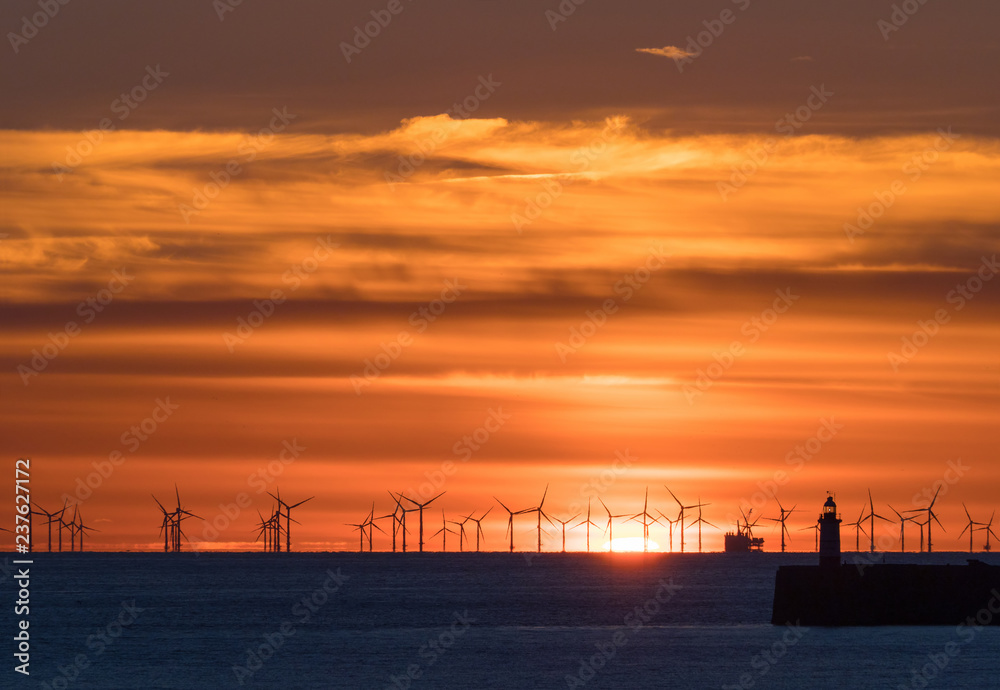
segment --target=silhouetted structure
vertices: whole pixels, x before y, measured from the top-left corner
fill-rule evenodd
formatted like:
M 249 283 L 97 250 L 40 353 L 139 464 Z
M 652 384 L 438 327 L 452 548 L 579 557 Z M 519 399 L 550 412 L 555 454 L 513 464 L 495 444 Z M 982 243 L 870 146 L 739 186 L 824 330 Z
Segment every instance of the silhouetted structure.
M 164 552 L 181 552 L 181 537 L 188 538 L 183 533 L 181 525 L 182 521 L 190 517 L 202 518 L 182 508 L 179 496 L 179 490 L 175 483 L 175 492 L 177 505 L 174 511 L 168 512 L 154 495 L 154 500 L 160 508 L 163 514 L 160 533 L 164 535 Z
M 585 525 L 587 526 L 586 549 L 589 554 L 590 551 L 590 526 L 598 527 L 599 526 L 591 521 L 591 509 L 592 497 L 588 497 L 588 508 L 586 520 L 576 525 L 577 527 Z
M 577 514 L 565 520 L 552 516 L 554 520 L 560 524 L 562 529 L 562 547 L 561 552 L 566 553 L 566 534 L 567 524 L 572 520 L 573 520 L 580 516 Z M 570 529 L 580 526 L 581 525 L 576 525 Z
M 648 488 L 646 486 L 643 510 L 642 512 L 631 517 L 630 520 L 637 520 L 642 517 L 643 533 L 643 551 L 648 553 L 649 533 L 649 527 L 653 524 L 660 524 L 657 519 L 648 513 Z
M 779 518 L 764 518 L 771 521 L 780 523 L 781 533 L 781 551 L 783 554 L 786 550 L 785 538 L 787 534 L 790 542 L 790 534 L 788 531 L 786 524 L 786 517 L 797 510 L 794 504 L 792 509 L 786 511 L 778 500 L 779 510 Z
M 278 507 L 276 511 L 279 522 L 281 518 L 281 508 L 285 508 L 285 514 L 286 524 L 285 529 L 286 545 L 285 552 L 291 552 L 290 524 L 293 522 L 299 523 L 290 517 L 291 510 L 315 498 L 314 496 L 294 504 L 289 505 L 280 498 L 280 490 L 276 487 L 276 494 L 267 493 L 278 502 Z M 280 551 L 280 548 L 276 550 Z
M 806 626 L 933 625 L 989 624 L 1000 625 L 1000 616 L 981 614 L 1000 610 L 1000 568 L 970 559 L 967 566 L 869 563 L 856 556 L 856 564 L 842 564 L 839 543 L 840 520 L 832 497 L 828 497 L 818 522 L 820 529 L 819 566 L 780 566 L 777 572 L 771 622 L 777 626 L 792 622 Z
M 604 532 L 608 535 L 609 545 L 609 552 L 613 552 L 614 548 L 613 539 L 613 519 L 625 517 L 629 517 L 628 514 L 613 515 L 600 497 L 598 497 L 608 516 L 608 521 Z
M 446 492 L 442 492 L 424 503 L 419 503 L 401 494 L 400 498 L 411 503 L 419 513 L 419 551 L 423 552 L 424 541 L 423 536 L 423 509 L 441 496 Z
M 933 511 L 933 507 L 940 491 L 940 485 L 927 508 L 910 510 L 906 512 L 926 512 L 927 516 L 924 523 L 927 527 L 927 552 L 932 553 L 932 521 L 937 521 L 943 532 L 946 531 Z
M 509 552 L 513 553 L 514 549 L 514 542 L 513 519 L 514 515 L 530 512 L 530 509 L 518 511 L 513 511 L 507 507 L 504 503 L 494 496 L 494 498 L 504 509 L 509 515 L 507 524 L 507 528 L 505 534 L 505 538 L 509 533 Z
M 726 553 L 739 552 L 762 551 L 764 541 L 763 538 L 753 537 L 752 529 L 762 517 L 758 516 L 752 524 L 749 520 L 749 515 L 752 515 L 753 509 L 751 508 L 749 514 L 743 512 L 742 507 L 740 510 L 744 523 L 736 522 L 736 532 L 727 532 L 724 537 L 724 548 Z
M 700 503 L 686 506 L 681 503 L 669 488 L 665 486 L 665 487 L 677 503 L 679 507 L 679 511 L 678 520 L 680 524 L 681 550 L 683 554 L 685 550 L 685 526 L 684 522 L 685 516 L 685 511 L 689 509 L 700 508 L 703 504 Z
M 891 522 L 890 520 L 874 512 L 874 507 L 870 489 L 868 490 L 869 500 L 869 514 L 863 517 L 862 520 L 870 520 L 870 529 L 868 535 L 870 539 L 870 552 L 875 553 L 874 533 L 875 529 L 875 519 L 877 518 L 887 522 Z

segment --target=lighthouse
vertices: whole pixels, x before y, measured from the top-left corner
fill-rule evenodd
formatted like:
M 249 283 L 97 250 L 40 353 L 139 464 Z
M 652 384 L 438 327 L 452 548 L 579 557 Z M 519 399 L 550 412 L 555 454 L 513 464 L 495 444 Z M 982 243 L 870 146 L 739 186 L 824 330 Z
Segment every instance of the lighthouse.
M 819 559 L 821 567 L 837 567 L 840 563 L 840 526 L 841 520 L 837 514 L 836 504 L 831 494 L 826 500 L 818 520 L 820 533 Z

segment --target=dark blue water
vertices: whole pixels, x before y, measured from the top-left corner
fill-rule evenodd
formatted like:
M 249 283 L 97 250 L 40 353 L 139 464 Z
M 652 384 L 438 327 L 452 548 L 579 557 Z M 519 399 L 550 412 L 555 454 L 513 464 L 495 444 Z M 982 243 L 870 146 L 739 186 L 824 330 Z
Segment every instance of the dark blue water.
M 35 554 L 31 572 L 31 678 L 24 681 L 8 667 L 0 676 L 0 687 L 100 688 L 700 688 L 711 687 L 796 688 L 999 687 L 1000 627 L 958 630 L 954 627 L 806 629 L 769 624 L 774 574 L 779 563 L 814 563 L 813 554 L 680 555 L 516 554 L 64 554 Z M 964 563 L 964 554 L 906 555 L 906 562 Z M 16 633 L 12 606 L 4 604 L 4 635 Z M 5 576 L 4 596 L 14 600 L 13 579 Z M 997 555 L 981 558 L 1000 565 Z

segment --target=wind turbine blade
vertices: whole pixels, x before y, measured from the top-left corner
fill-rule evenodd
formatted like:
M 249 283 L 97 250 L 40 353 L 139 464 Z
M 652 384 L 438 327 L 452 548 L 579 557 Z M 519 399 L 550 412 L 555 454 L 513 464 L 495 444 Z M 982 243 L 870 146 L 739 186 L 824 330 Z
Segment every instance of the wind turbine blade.
M 929 510 L 934 507 L 933 506 L 935 502 L 942 487 L 943 486 L 939 486 L 930 504 L 927 509 Z
M 664 488 L 666 488 L 670 494 L 681 508 L 683 508 L 683 506 L 681 503 L 669 488 L 665 485 L 664 484 Z
M 598 497 L 601 504 L 604 508 L 608 514 L 610 519 L 610 511 L 607 507 L 606 505 L 600 497 Z

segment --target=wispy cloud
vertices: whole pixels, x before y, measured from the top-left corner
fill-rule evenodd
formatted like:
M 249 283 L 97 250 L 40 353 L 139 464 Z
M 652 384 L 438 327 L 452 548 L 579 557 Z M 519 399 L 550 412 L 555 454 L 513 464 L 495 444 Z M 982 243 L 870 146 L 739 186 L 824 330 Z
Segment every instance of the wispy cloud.
M 807 56 L 799 56 L 792 58 L 793 63 L 794 62 L 813 61 L 813 57 L 811 56 L 805 55 Z
M 666 46 L 661 48 L 638 48 L 635 52 L 645 53 L 653 55 L 667 57 L 675 60 L 693 56 L 696 54 L 684 50 L 675 46 Z

